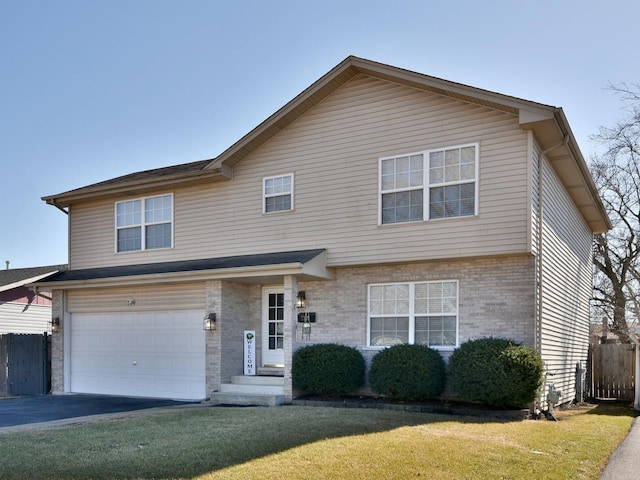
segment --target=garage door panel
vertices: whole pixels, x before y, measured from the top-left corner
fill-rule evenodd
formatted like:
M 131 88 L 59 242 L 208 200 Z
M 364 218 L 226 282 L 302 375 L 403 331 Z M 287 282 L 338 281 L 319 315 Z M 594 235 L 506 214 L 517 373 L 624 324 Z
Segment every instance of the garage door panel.
M 152 312 L 136 314 L 115 314 L 111 315 L 75 314 L 71 320 L 71 392 L 192 399 L 201 399 L 205 397 L 205 345 L 202 324 L 203 311 L 183 312 Z

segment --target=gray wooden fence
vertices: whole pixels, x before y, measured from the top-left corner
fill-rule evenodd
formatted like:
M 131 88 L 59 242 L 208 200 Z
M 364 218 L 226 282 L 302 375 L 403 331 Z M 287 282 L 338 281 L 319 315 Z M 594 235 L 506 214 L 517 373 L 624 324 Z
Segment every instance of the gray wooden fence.
M 628 344 L 603 344 L 591 346 L 589 375 L 590 381 L 590 396 L 597 399 L 614 399 L 628 401 L 633 401 L 635 397 L 635 346 Z
M 51 373 L 50 337 L 45 333 L 41 335 L 33 334 L 12 334 L 0 335 L 0 395 L 33 395 L 46 394 L 50 392 Z

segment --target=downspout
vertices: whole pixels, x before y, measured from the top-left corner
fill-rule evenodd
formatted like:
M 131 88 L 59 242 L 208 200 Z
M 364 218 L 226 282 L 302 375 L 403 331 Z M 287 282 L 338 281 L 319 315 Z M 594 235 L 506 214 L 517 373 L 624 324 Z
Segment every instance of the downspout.
M 42 293 L 40 293 L 36 288 L 36 295 L 47 300 L 52 302 L 53 300 L 53 298 L 49 296 Z
M 40 292 L 37 286 L 33 286 L 30 290 L 34 293 L 34 295 L 45 299 L 51 301 L 53 300 L 52 297 L 51 297 Z
M 69 215 L 69 212 L 62 207 L 61 207 L 52 200 L 50 203 L 52 205 L 67 215 Z

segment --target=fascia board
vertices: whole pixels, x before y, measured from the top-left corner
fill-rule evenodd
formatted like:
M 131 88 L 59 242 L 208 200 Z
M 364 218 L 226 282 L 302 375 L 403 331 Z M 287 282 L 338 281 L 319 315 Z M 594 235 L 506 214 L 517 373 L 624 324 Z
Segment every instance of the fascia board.
M 248 279 L 254 277 L 266 277 L 292 275 L 297 276 L 311 276 L 317 279 L 333 279 L 333 272 L 328 269 L 319 267 L 319 262 L 310 261 L 313 265 L 306 268 L 306 264 L 298 262 L 285 264 L 243 267 L 209 270 L 204 270 L 127 276 L 55 282 L 45 282 L 37 284 L 39 288 L 46 287 L 57 290 L 63 290 L 132 285 L 144 285 L 215 280 Z
M 140 180 L 122 183 L 115 185 L 109 185 L 93 187 L 86 187 L 59 194 L 40 198 L 48 204 L 60 207 L 67 207 L 79 200 L 88 200 L 106 198 L 147 191 L 154 190 L 166 187 L 173 187 L 201 182 L 216 180 L 226 180 L 230 178 L 231 173 L 230 169 L 226 168 L 225 169 L 203 170 L 186 174 L 169 176 L 145 180 Z

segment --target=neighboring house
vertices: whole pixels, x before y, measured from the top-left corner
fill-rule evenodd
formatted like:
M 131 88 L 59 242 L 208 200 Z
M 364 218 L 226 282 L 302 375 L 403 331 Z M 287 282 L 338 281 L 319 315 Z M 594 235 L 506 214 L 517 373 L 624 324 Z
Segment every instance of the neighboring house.
M 51 332 L 51 298 L 50 293 L 37 293 L 27 286 L 66 269 L 66 265 L 52 265 L 39 267 L 11 269 L 0 270 L 0 335 L 9 333 L 30 334 L 42 334 L 46 332 Z
M 608 344 L 618 344 L 623 343 L 618 335 L 610 330 L 606 319 L 603 319 L 602 324 L 596 324 L 592 323 L 590 326 L 590 341 L 591 345 Z
M 335 342 L 358 347 L 368 359 L 385 347 L 398 343 L 424 343 L 440 351 L 445 358 L 462 342 L 484 336 L 508 337 L 537 348 L 567 401 L 573 399 L 576 364 L 587 359 L 591 286 L 592 234 L 606 231 L 611 226 L 562 109 L 455 83 L 350 56 L 215 159 L 140 172 L 43 198 L 69 215 L 70 269 L 40 283 L 53 291 L 55 317 L 61 320 L 62 330 L 53 336 L 53 393 L 76 392 L 201 399 L 217 391 L 244 390 L 229 383 L 243 381 L 245 330 L 255 331 L 257 374 L 282 375 L 277 402 L 292 399 L 291 362 L 294 350 L 311 342 Z M 316 314 L 310 329 L 297 322 L 299 292 L 305 292 L 306 312 Z M 211 324 L 215 313 L 215 330 L 203 330 L 203 322 Z

